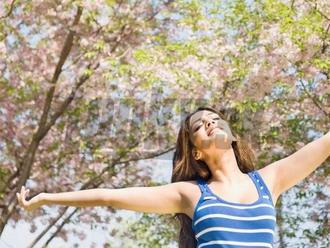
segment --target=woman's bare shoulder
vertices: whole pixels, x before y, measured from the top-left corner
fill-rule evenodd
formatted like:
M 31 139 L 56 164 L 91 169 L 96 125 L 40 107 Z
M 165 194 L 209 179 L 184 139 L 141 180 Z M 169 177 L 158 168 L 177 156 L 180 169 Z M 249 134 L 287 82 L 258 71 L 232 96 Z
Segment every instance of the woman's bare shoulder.
M 180 188 L 185 189 L 191 189 L 191 187 L 198 187 L 197 181 L 195 180 L 190 180 L 188 181 L 178 181 L 177 184 L 178 184 Z
M 190 198 L 192 196 L 193 198 L 197 197 L 195 196 L 197 193 L 197 196 L 199 191 L 199 187 L 196 180 L 191 180 L 187 181 L 181 181 L 177 182 L 178 184 L 178 186 L 182 195 L 187 196 L 185 197 Z

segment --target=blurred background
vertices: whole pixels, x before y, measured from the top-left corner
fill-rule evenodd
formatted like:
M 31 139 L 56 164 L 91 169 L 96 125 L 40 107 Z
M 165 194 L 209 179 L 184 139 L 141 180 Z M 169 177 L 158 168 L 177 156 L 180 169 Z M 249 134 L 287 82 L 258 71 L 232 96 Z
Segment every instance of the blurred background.
M 178 247 L 177 243 L 179 227 L 172 215 L 146 214 L 106 207 L 84 208 L 46 206 L 28 214 L 17 205 L 15 193 L 24 185 L 31 189 L 30 197 L 42 192 L 60 192 L 94 188 L 119 188 L 137 186 L 151 186 L 171 183 L 172 158 L 180 123 L 188 113 L 200 106 L 212 106 L 224 113 L 234 131 L 250 143 L 257 159 L 256 167 L 261 168 L 294 152 L 306 144 L 320 137 L 329 130 L 330 108 L 330 3 L 325 0 L 230 0 L 226 1 L 192 0 L 97 0 L 93 1 L 73 0 L 35 0 L 31 1 L 2 0 L 0 6 L 0 247 L 109 247 L 113 248 L 146 247 Z M 277 221 L 275 247 L 330 247 L 329 201 L 330 187 L 328 159 L 304 181 L 282 194 L 276 205 Z

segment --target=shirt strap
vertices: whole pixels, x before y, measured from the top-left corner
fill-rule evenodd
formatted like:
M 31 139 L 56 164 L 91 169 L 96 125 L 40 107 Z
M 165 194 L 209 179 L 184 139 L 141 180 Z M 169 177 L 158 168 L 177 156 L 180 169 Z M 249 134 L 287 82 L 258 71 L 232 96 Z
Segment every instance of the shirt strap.
M 206 193 L 207 192 L 206 183 L 204 179 L 199 176 L 197 176 L 196 180 L 200 189 L 202 193 Z
M 268 196 L 273 205 L 274 205 L 272 201 L 272 196 L 269 189 L 268 188 L 266 184 L 262 178 L 260 174 L 257 170 L 255 170 L 251 172 L 254 178 L 259 186 L 260 190 Z

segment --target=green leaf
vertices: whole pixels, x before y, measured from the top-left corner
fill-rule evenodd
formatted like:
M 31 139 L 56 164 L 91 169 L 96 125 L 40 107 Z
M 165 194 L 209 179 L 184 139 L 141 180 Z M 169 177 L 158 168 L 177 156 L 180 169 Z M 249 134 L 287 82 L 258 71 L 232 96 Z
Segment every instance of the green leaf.
M 153 58 L 149 52 L 143 49 L 137 49 L 139 50 L 134 51 L 133 56 L 138 62 L 144 63 L 148 63 L 148 64 L 152 62 Z

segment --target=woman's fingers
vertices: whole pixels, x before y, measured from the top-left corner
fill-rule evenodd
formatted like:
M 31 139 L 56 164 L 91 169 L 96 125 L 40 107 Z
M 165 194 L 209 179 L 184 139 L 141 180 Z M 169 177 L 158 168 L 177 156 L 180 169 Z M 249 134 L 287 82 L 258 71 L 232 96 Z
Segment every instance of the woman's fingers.
M 24 186 L 22 186 L 20 192 L 20 196 L 21 202 L 24 196 Z
M 22 207 L 24 207 L 22 200 L 22 197 L 20 193 L 16 193 L 19 205 Z
M 25 199 L 25 192 L 26 194 L 25 186 L 22 186 L 21 190 L 22 198 Z
M 27 201 L 25 200 L 28 193 L 29 193 L 29 189 L 26 190 L 24 186 L 22 186 L 21 189 L 20 193 L 16 193 L 17 198 L 19 203 L 22 207 L 26 207 L 27 205 Z
M 23 185 L 19 194 L 18 191 L 16 194 L 19 205 L 27 211 L 32 211 L 37 208 L 41 206 L 42 206 L 42 204 L 40 200 L 40 197 L 38 197 L 39 194 L 36 196 L 28 200 L 26 200 L 26 195 L 27 197 L 31 189 L 25 189 L 25 188 Z

